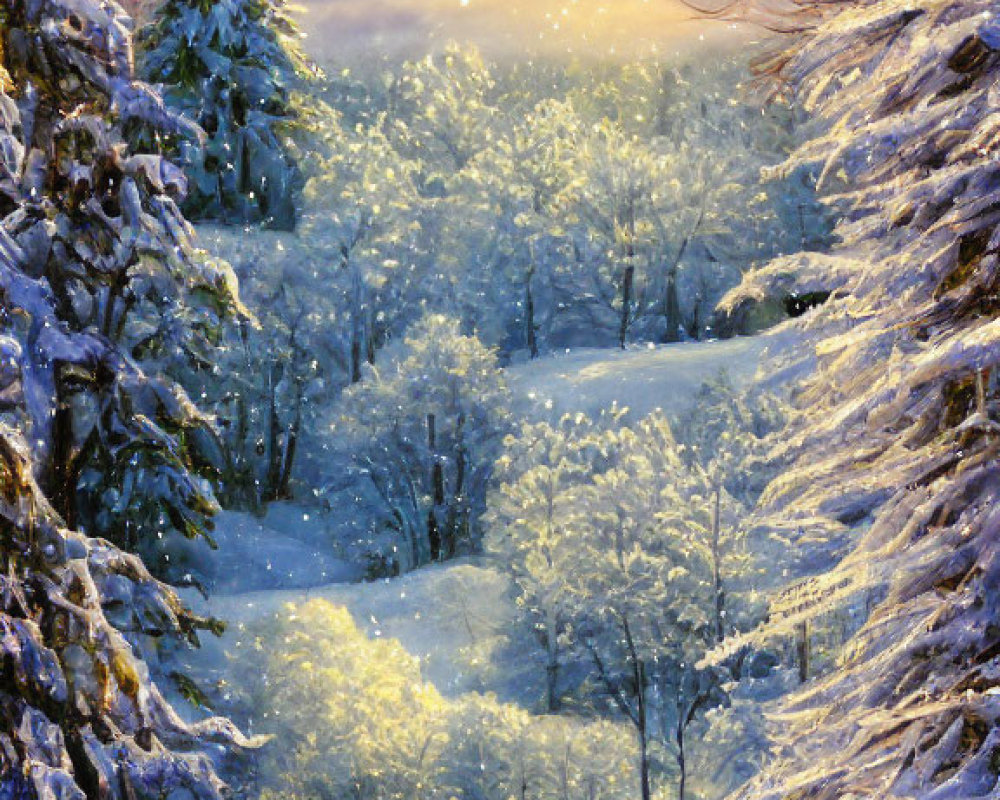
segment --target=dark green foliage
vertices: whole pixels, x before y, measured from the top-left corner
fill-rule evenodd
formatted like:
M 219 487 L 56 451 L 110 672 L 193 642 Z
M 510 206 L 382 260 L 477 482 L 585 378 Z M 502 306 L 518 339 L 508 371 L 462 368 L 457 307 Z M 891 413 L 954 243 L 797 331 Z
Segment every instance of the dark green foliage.
M 191 187 L 184 211 L 193 218 L 208 218 L 239 223 L 264 222 L 276 228 L 291 229 L 295 222 L 294 199 L 301 185 L 301 175 L 283 142 L 295 120 L 291 90 L 305 64 L 293 40 L 297 33 L 285 10 L 283 0 L 167 0 L 141 36 L 141 73 L 146 80 L 162 85 L 166 103 L 197 123 L 206 133 L 203 141 L 181 143 Z

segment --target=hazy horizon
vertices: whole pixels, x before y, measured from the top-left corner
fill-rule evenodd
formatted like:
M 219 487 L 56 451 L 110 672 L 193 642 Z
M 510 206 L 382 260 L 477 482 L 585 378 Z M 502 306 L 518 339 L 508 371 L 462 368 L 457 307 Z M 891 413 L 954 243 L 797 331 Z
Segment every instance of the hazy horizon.
M 322 62 L 348 63 L 357 60 L 419 56 L 452 40 L 475 45 L 492 58 L 554 57 L 559 56 L 633 59 L 680 54 L 696 49 L 727 49 L 761 39 L 762 31 L 749 27 L 696 19 L 679 0 L 300 0 L 296 14 L 305 35 L 304 46 L 311 56 Z

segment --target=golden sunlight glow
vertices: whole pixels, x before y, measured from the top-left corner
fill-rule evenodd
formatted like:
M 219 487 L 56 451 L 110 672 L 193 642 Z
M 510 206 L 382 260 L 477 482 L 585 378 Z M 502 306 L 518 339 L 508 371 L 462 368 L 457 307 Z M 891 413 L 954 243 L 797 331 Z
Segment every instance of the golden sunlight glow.
M 558 55 L 633 58 L 662 54 L 667 55 L 707 42 L 710 46 L 755 38 L 761 32 L 726 24 L 699 20 L 678 0 L 300 0 L 303 10 L 299 17 L 308 36 L 305 47 L 320 59 L 352 58 L 360 54 L 391 57 L 418 54 L 452 39 L 473 43 L 492 56 Z

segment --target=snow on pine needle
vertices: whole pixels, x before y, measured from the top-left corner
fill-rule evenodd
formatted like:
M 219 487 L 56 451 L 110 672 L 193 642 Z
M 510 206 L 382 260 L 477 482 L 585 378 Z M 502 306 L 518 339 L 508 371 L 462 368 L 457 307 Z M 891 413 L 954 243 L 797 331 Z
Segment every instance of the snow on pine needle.
M 795 464 L 766 489 L 757 520 L 783 533 L 790 552 L 812 552 L 830 542 L 831 561 L 796 573 L 819 576 L 791 587 L 772 606 L 772 621 L 748 640 L 759 641 L 801 622 L 867 601 L 872 611 L 831 672 L 807 685 L 785 703 L 774 761 L 737 796 L 745 798 L 831 798 L 884 796 L 964 800 L 995 795 L 1000 716 L 996 584 L 1000 574 L 996 533 L 1000 479 L 996 417 L 997 303 L 1000 179 L 997 154 L 1000 119 L 994 112 L 1000 56 L 995 4 L 984 0 L 840 3 L 784 57 L 771 62 L 776 76 L 812 112 L 812 138 L 793 155 L 786 168 L 814 167 L 840 217 L 840 241 L 826 285 L 834 297 L 814 316 L 795 322 L 814 349 L 813 371 L 795 397 L 801 414 L 778 453 Z M 806 256 L 800 263 L 805 281 L 823 280 L 824 262 Z M 728 301 L 761 291 L 754 275 Z

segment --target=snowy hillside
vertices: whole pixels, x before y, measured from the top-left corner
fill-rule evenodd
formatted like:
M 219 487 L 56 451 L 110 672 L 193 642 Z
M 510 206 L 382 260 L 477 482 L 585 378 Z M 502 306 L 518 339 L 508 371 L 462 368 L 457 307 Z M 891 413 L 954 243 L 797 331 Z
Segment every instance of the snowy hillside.
M 557 417 L 561 414 L 581 411 L 593 415 L 614 405 L 629 408 L 632 418 L 639 418 L 658 408 L 668 413 L 677 413 L 686 410 L 702 383 L 724 371 L 735 386 L 746 386 L 755 376 L 762 351 L 778 342 L 777 338 L 761 336 L 728 340 L 630 348 L 624 351 L 604 349 L 577 349 L 513 366 L 505 371 L 520 414 L 537 419 Z
M 449 564 L 431 566 L 395 579 L 364 583 L 334 583 L 306 589 L 248 591 L 212 597 L 207 604 L 192 596 L 187 599 L 202 610 L 227 620 L 230 627 L 224 636 L 209 643 L 190 658 L 191 673 L 202 679 L 224 676 L 229 667 L 225 657 L 240 658 L 241 648 L 253 645 L 245 638 L 245 627 L 264 621 L 288 603 L 299 604 L 311 599 L 322 599 L 347 609 L 360 629 L 373 638 L 398 639 L 408 653 L 420 659 L 423 675 L 444 694 L 455 695 L 470 691 L 493 691 L 532 706 L 540 693 L 539 680 L 531 677 L 532 666 L 510 650 L 505 634 L 511 627 L 515 614 L 508 580 L 486 561 L 464 560 Z

